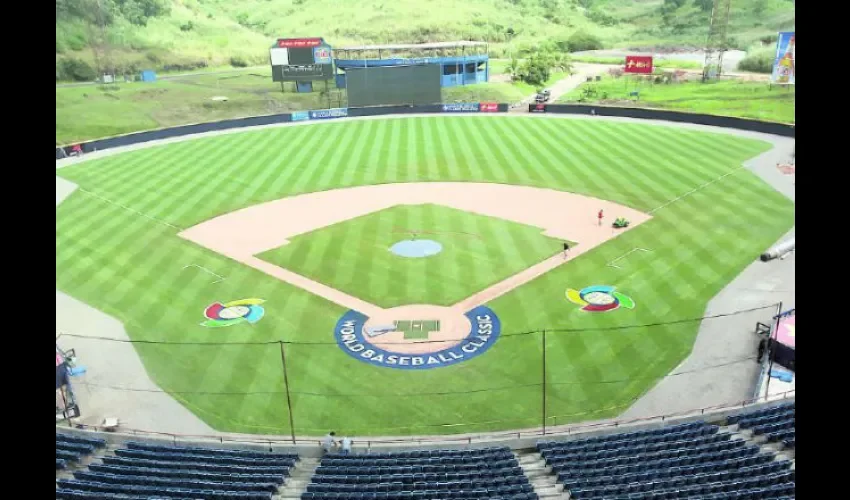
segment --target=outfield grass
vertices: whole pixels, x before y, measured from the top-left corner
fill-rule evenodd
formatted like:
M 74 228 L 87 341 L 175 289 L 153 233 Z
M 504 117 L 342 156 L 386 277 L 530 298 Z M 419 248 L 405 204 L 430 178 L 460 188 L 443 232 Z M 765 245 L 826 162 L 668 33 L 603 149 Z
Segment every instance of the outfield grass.
M 436 205 L 428 204 L 393 207 L 291 238 L 289 244 L 257 256 L 263 260 L 293 271 L 384 308 L 413 304 L 451 305 L 555 254 L 560 250 L 562 241 L 542 235 L 543 229 Z M 426 258 L 411 259 L 395 255 L 388 249 L 395 243 L 413 238 L 435 240 L 444 248 L 439 254 Z M 336 249 L 334 259 L 326 259 L 323 249 Z
M 764 142 L 653 125 L 591 120 L 545 119 L 530 117 L 431 117 L 332 122 L 237 133 L 139 150 L 61 169 L 58 174 L 82 186 L 56 209 L 56 284 L 59 289 L 123 321 L 132 339 L 191 343 L 135 345 L 153 379 L 217 430 L 285 434 L 290 430 L 278 344 L 247 345 L 243 343 L 285 341 L 296 434 L 321 435 L 332 429 L 354 435 L 450 433 L 538 426 L 541 420 L 541 335 L 522 332 L 563 327 L 571 331 L 547 335 L 547 422 L 557 424 L 618 415 L 683 360 L 691 350 L 699 323 L 669 321 L 702 316 L 708 301 L 794 224 L 794 205 L 740 165 L 770 147 Z M 372 367 L 349 356 L 337 346 L 332 332 L 343 308 L 177 237 L 178 230 L 153 219 L 184 228 L 236 209 L 300 193 L 379 183 L 434 180 L 495 182 L 551 188 L 604 198 L 646 211 L 680 198 L 653 213 L 653 219 L 488 304 L 501 318 L 504 333 L 486 354 L 455 366 L 414 372 Z M 216 329 L 200 327 L 202 309 L 211 303 L 249 297 L 265 298 L 266 316 L 258 324 Z M 636 301 L 637 308 L 590 315 L 564 299 L 564 290 L 598 284 L 613 285 Z M 605 265 L 635 247 L 651 249 L 651 254 L 629 257 L 620 270 Z M 228 278 L 212 286 L 206 274 L 182 267 L 193 262 Z M 656 327 L 616 328 L 656 323 Z M 225 341 L 231 345 L 197 345 Z
M 759 82 L 735 81 L 722 81 L 710 83 L 690 82 L 675 84 L 654 84 L 624 77 L 616 78 L 605 75 L 601 82 L 585 83 L 560 98 L 557 103 L 584 102 L 594 102 L 610 104 L 641 106 L 715 115 L 732 116 L 787 123 L 795 123 L 795 90 L 793 86 L 778 87 Z M 595 87 L 597 95 L 586 99 L 583 94 L 586 87 Z M 636 91 L 640 94 L 637 98 L 629 94 Z

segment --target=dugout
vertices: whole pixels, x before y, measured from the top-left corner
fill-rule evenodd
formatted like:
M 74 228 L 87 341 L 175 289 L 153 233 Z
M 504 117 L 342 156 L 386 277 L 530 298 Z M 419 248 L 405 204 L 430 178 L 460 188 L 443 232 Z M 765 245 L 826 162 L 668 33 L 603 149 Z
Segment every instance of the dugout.
M 350 68 L 382 68 L 398 66 L 439 65 L 440 87 L 447 87 L 489 82 L 489 46 L 486 42 L 468 41 L 434 43 L 356 46 L 333 49 L 336 72 L 336 85 L 340 88 L 347 88 L 346 74 Z

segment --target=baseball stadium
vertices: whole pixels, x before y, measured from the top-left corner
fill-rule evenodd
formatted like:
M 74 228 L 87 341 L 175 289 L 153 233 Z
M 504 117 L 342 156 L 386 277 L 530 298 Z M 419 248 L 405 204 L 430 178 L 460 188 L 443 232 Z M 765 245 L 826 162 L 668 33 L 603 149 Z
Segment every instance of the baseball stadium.
M 272 86 L 294 83 L 295 95 L 334 88 L 347 100 L 329 107 L 143 131 L 56 147 L 56 499 L 551 499 L 794 498 L 795 311 L 794 306 L 794 127 L 788 123 L 588 103 L 448 101 L 445 88 L 490 84 L 493 63 L 486 42 L 337 46 L 317 38 L 281 38 L 267 48 Z M 781 73 L 795 41 L 780 34 L 774 66 Z

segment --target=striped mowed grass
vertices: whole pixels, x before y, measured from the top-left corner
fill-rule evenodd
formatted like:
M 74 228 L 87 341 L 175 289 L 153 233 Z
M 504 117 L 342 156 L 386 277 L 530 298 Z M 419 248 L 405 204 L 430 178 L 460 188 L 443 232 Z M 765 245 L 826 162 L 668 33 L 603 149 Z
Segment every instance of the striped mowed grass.
M 260 254 L 259 258 L 340 290 L 383 308 L 413 304 L 452 305 L 559 252 L 562 241 L 543 235 L 540 228 L 432 204 L 396 206 L 291 238 L 289 244 Z M 418 238 L 436 241 L 443 247 L 440 253 L 424 259 L 400 257 L 389 250 L 400 241 L 414 241 Z M 326 252 L 334 253 L 333 258 L 328 258 Z
M 656 125 L 526 117 L 436 116 L 321 123 L 230 134 L 138 150 L 61 169 L 57 174 L 81 185 L 56 211 L 56 266 L 57 288 L 123 321 L 132 339 L 156 342 L 135 345 L 149 373 L 158 384 L 217 430 L 285 434 L 290 430 L 278 340 L 284 342 L 295 432 L 300 435 L 322 435 L 330 428 L 358 435 L 453 433 L 537 426 L 541 420 L 541 328 L 567 328 L 568 332 L 547 335 L 547 422 L 552 425 L 617 415 L 673 369 L 690 352 L 699 322 L 678 320 L 701 316 L 709 299 L 793 225 L 794 205 L 740 165 L 771 147 L 766 142 Z M 653 219 L 488 304 L 499 315 L 504 333 L 486 354 L 455 366 L 423 371 L 380 369 L 354 360 L 335 345 L 333 327 L 344 311 L 341 307 L 177 237 L 179 230 L 236 209 L 291 195 L 341 187 L 412 181 L 476 181 L 547 187 L 610 200 L 641 210 L 654 210 Z M 255 325 L 215 329 L 200 327 L 203 309 L 210 303 L 250 297 L 265 298 L 266 317 Z M 636 309 L 597 314 L 584 313 L 564 298 L 564 290 L 597 284 L 613 285 L 637 301 Z M 619 270 L 605 264 L 636 247 L 651 249 L 618 261 Z M 209 276 L 186 264 L 201 265 L 227 278 L 213 285 Z M 506 256 L 524 253 L 503 238 L 497 242 Z M 333 259 L 333 248 L 314 248 Z M 706 187 L 666 204 L 701 185 Z

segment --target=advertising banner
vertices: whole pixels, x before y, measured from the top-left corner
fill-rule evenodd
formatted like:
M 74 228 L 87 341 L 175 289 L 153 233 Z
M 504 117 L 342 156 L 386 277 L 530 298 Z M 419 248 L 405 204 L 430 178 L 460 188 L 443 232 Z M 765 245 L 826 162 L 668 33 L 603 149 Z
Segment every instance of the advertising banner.
M 532 112 L 546 112 L 546 105 L 544 104 L 534 104 L 530 110 Z
M 480 103 L 479 102 L 479 106 L 480 112 L 498 112 L 498 103 L 484 102 Z
M 310 111 L 309 116 L 310 119 L 329 119 L 346 117 L 348 116 L 348 112 L 347 108 L 333 108 L 329 109 Z
M 479 103 L 454 103 L 452 104 L 443 104 L 442 108 L 443 112 L 479 112 Z
M 329 79 L 333 78 L 333 66 L 329 64 L 290 65 L 286 66 L 272 66 L 272 77 L 274 82 L 285 81 L 311 81 Z
M 331 49 L 327 46 L 321 46 L 313 48 L 314 64 L 331 64 Z
M 795 32 L 780 32 L 778 37 L 776 55 L 774 60 L 771 78 L 771 82 L 775 84 L 786 85 L 795 85 Z
M 293 38 L 289 39 L 277 39 L 277 47 L 293 48 L 297 48 L 316 47 L 323 44 L 322 38 Z
M 625 61 L 625 66 L 624 70 L 626 73 L 649 74 L 653 73 L 653 60 L 652 56 L 626 56 Z
M 291 119 L 293 122 L 298 121 L 302 121 L 309 120 L 310 118 L 310 113 L 307 111 L 296 111 L 298 112 L 293 112 L 291 115 Z

